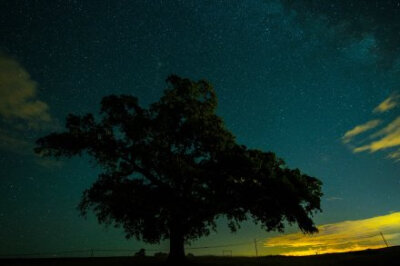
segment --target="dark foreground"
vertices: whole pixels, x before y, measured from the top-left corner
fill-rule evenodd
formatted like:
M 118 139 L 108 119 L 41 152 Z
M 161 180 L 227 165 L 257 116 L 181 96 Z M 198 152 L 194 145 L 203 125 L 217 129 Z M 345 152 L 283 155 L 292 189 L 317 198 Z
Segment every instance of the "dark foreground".
M 202 266 L 200 265 L 243 266 L 263 265 L 270 266 L 311 266 L 316 265 L 320 266 L 333 265 L 400 265 L 400 246 L 381 249 L 337 254 L 331 254 L 312 256 L 296 257 L 274 256 L 260 257 L 256 258 L 250 257 L 225 257 L 203 256 L 191 258 L 189 265 Z M 14 266 L 18 265 L 25 266 L 37 265 L 52 266 L 58 265 L 65 266 L 116 266 L 135 265 L 139 266 L 146 265 L 150 266 L 165 265 L 162 259 L 151 257 L 140 258 L 126 257 L 103 257 L 101 258 L 57 258 L 35 259 L 0 259 L 0 265 L 9 266 Z

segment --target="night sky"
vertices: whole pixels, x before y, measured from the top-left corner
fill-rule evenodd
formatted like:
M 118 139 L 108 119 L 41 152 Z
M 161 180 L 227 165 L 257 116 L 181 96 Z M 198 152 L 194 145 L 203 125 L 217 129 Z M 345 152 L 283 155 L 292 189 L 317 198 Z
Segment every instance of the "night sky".
M 87 157 L 58 160 L 40 158 L 32 152 L 36 139 L 53 131 L 62 130 L 67 113 L 83 114 L 98 111 L 102 97 L 111 94 L 131 94 L 137 96 L 144 107 L 158 100 L 166 86 L 165 79 L 171 73 L 196 80 L 205 78 L 214 85 L 219 101 L 218 112 L 239 142 L 250 147 L 274 152 L 285 160 L 290 168 L 296 168 L 323 181 L 322 213 L 315 215 L 315 223 L 321 227 L 319 238 L 339 231 L 340 237 L 321 248 L 311 243 L 294 249 L 293 236 L 298 236 L 298 243 L 305 243 L 296 226 L 288 228 L 289 238 L 282 234 L 264 232 L 257 226 L 245 222 L 237 234 L 230 234 L 223 219 L 219 220 L 218 232 L 192 243 L 192 247 L 250 243 L 232 247 L 186 250 L 195 254 L 221 254 L 223 248 L 232 250 L 234 255 L 254 255 L 253 238 L 259 239 L 259 254 L 285 254 L 297 252 L 332 250 L 336 251 L 383 246 L 382 240 L 376 237 L 382 230 L 391 245 L 400 245 L 400 217 L 400 5 L 399 1 L 308 1 L 299 1 L 293 6 L 290 0 L 258 1 L 0 1 L 0 254 L 49 253 L 70 250 L 107 249 L 139 249 L 166 251 L 169 244 L 148 245 L 133 239 L 125 240 L 121 229 L 103 228 L 92 215 L 85 221 L 76 209 L 82 193 L 96 178 L 99 171 Z M 365 236 L 362 243 L 349 234 L 356 232 L 358 236 Z

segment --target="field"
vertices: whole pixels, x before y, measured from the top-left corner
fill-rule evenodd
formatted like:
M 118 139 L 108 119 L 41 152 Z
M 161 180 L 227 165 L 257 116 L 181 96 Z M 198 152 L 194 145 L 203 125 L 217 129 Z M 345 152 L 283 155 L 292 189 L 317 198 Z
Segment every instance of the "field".
M 203 265 L 230 266 L 254 266 L 258 265 L 275 266 L 309 266 L 350 265 L 399 265 L 400 261 L 400 246 L 388 248 L 336 254 L 329 254 L 312 256 L 294 257 L 276 256 L 256 257 L 228 257 L 206 256 L 195 257 L 190 259 L 190 264 L 199 266 Z M 140 266 L 144 265 L 149 266 L 164 265 L 163 260 L 152 257 L 139 258 L 129 257 L 103 257 L 101 258 L 57 258 L 35 259 L 0 259 L 0 264 L 6 266 L 14 266 L 18 265 L 25 266 L 37 266 L 41 265 L 46 266 L 53 266 L 57 265 L 64 266 L 116 266 L 135 265 Z

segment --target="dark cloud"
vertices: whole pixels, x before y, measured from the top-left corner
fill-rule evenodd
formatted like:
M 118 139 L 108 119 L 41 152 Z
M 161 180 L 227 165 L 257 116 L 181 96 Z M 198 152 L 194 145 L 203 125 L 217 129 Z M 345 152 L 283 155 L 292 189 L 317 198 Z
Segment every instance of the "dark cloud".
M 48 104 L 38 99 L 38 87 L 36 82 L 32 80 L 28 72 L 14 59 L 4 54 L 0 53 L 0 118 L 8 120 L 18 119 L 25 122 L 25 126 L 32 128 L 39 128 L 44 124 L 48 124 L 52 122 L 52 119 L 49 110 Z
M 371 51 L 377 55 L 379 64 L 384 67 L 392 67 L 396 60 L 400 54 L 400 0 L 370 0 L 366 1 L 354 0 L 339 1 L 321 0 L 281 0 L 286 10 L 294 11 L 296 17 L 300 22 L 305 24 L 316 23 L 318 19 L 327 25 L 329 28 L 334 30 L 336 38 L 335 40 L 337 45 L 342 45 L 349 41 L 360 40 L 370 37 L 375 38 L 375 44 Z

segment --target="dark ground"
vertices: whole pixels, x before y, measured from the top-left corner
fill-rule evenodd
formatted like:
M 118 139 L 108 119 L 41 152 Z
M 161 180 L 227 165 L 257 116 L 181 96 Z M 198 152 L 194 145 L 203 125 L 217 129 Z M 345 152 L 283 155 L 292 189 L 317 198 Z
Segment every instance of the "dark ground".
M 194 257 L 190 259 L 192 265 L 239 266 L 267 265 L 270 266 L 311 266 L 316 265 L 320 266 L 339 265 L 383 265 L 387 266 L 396 265 L 400 265 L 400 246 L 381 249 L 337 254 L 329 254 L 313 256 L 296 257 L 274 256 L 260 257 L 256 258 L 252 257 L 228 257 L 206 256 Z M 49 266 L 59 265 L 64 266 L 113 266 L 135 265 L 139 266 L 144 265 L 164 265 L 163 259 L 151 257 L 140 258 L 128 257 L 102 257 L 100 258 L 56 258 L 34 259 L 0 259 L 0 265 L 5 266 L 14 266 L 18 265 L 25 266 L 36 266 L 40 265 Z

